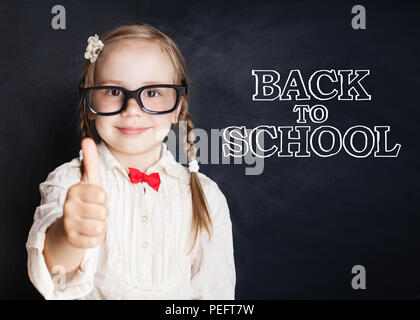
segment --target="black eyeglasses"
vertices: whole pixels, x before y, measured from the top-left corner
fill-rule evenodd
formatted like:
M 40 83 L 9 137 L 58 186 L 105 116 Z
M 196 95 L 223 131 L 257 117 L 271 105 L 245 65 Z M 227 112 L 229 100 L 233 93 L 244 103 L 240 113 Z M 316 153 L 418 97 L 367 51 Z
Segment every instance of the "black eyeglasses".
M 119 86 L 97 86 L 84 88 L 79 85 L 79 92 L 80 96 L 86 99 L 88 107 L 93 114 L 108 116 L 119 114 L 126 109 L 128 100 L 134 97 L 143 111 L 150 114 L 164 114 L 172 112 L 177 108 L 179 100 L 182 95 L 187 93 L 187 85 L 161 84 L 154 84 L 141 87 L 139 89 L 132 91 Z

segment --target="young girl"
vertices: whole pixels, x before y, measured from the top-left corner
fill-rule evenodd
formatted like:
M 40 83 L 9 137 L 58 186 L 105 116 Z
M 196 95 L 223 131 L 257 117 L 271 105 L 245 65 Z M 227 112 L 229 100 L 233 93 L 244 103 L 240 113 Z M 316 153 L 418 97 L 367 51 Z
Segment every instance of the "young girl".
M 234 299 L 236 276 L 233 251 L 232 225 L 227 201 L 216 182 L 199 172 L 192 132 L 194 127 L 188 109 L 190 81 L 184 59 L 175 43 L 159 30 L 147 24 L 122 26 L 108 33 L 100 41 L 97 35 L 89 38 L 85 54 L 86 62 L 80 85 L 80 111 L 82 139 L 80 156 L 56 168 L 39 187 L 41 195 L 41 203 L 36 209 L 26 245 L 28 256 L 28 272 L 31 282 L 46 299 Z M 186 123 L 185 149 L 189 167 L 185 167 L 177 162 L 163 141 L 173 125 L 179 125 L 180 120 Z

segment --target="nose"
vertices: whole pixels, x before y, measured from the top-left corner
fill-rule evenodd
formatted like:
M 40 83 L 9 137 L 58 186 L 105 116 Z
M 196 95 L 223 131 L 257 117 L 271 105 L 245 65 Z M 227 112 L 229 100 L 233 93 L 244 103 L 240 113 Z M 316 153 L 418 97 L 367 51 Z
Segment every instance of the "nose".
M 141 108 L 137 101 L 134 97 L 132 97 L 127 100 L 127 105 L 125 109 L 122 113 L 124 114 L 122 115 L 131 116 L 142 115 L 142 116 L 146 114 Z

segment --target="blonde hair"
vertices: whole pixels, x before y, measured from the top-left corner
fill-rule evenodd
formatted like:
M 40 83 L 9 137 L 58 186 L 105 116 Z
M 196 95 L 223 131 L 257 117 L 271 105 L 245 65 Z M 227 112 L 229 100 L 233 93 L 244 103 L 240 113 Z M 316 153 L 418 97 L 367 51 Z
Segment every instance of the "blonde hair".
M 128 24 L 120 26 L 110 31 L 100 38 L 104 45 L 104 51 L 111 42 L 127 39 L 139 39 L 152 41 L 156 41 L 169 56 L 173 63 L 178 83 L 183 83 L 188 89 L 180 110 L 178 121 L 174 126 L 179 126 L 180 119 L 186 123 L 186 134 L 183 140 L 185 145 L 185 150 L 188 163 L 196 158 L 196 149 L 194 143 L 195 138 L 193 132 L 194 126 L 188 108 L 188 104 L 190 100 L 191 84 L 191 78 L 186 67 L 185 61 L 178 47 L 172 39 L 156 28 L 146 23 Z M 209 212 L 208 205 L 203 189 L 196 172 L 191 172 L 190 186 L 192 202 L 192 218 L 191 225 L 193 237 L 193 243 L 188 253 L 190 253 L 196 242 L 198 236 L 205 228 L 210 238 L 212 232 L 213 226 Z M 89 110 L 85 99 L 81 98 L 79 104 L 80 128 L 82 135 L 82 139 L 86 137 L 91 137 L 98 143 L 101 139 L 95 128 L 94 121 L 88 118 L 88 114 Z M 87 87 L 94 86 L 94 78 L 96 62 L 91 63 L 87 60 L 80 78 L 80 86 Z M 83 165 L 81 169 L 83 172 Z

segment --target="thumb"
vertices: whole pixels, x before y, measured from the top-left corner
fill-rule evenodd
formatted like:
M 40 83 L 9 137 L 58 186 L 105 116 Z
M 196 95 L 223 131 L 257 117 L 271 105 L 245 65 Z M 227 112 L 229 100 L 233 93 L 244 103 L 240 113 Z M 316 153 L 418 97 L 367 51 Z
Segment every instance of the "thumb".
M 99 169 L 99 159 L 96 144 L 92 138 L 84 138 L 81 143 L 81 147 L 83 154 L 83 175 L 80 182 L 101 186 L 101 179 Z

